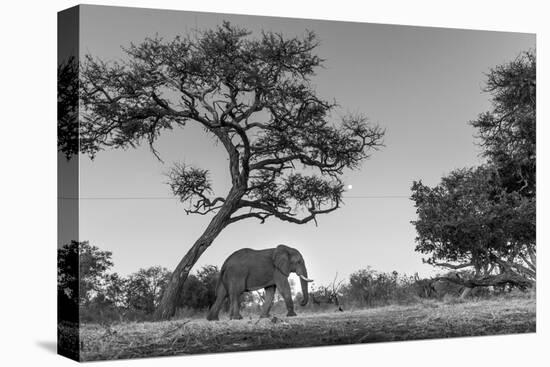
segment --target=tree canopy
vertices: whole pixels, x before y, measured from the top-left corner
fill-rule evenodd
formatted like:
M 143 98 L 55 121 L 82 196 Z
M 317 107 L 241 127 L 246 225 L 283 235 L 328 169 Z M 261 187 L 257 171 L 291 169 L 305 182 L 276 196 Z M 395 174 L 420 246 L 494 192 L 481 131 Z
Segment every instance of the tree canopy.
M 485 91 L 491 94 L 493 107 L 491 111 L 479 115 L 476 120 L 471 121 L 472 126 L 478 129 L 478 134 L 483 150 L 483 154 L 491 164 L 497 168 L 502 180 L 502 184 L 509 191 L 518 191 L 522 196 L 534 197 L 536 188 L 536 56 L 534 51 L 527 51 L 518 56 L 514 61 L 494 67 L 488 74 Z
M 58 137 L 58 150 L 64 153 L 68 159 L 73 155 L 78 153 L 79 136 L 78 121 L 79 91 L 79 66 L 76 58 L 71 57 L 58 65 L 57 76 L 58 87 L 57 94 Z
M 129 61 L 106 63 L 88 56 L 82 72 L 81 95 L 84 115 L 80 124 L 80 150 L 92 156 L 105 147 L 126 148 L 146 142 L 158 157 L 154 143 L 161 133 L 191 122 L 198 123 L 223 144 L 230 158 L 230 170 L 233 187 L 243 187 L 242 199 L 235 206 L 247 210 L 247 214 L 232 217 L 231 221 L 249 218 L 265 219 L 271 217 L 297 223 L 304 223 L 314 219 L 315 215 L 332 211 L 340 204 L 343 186 L 338 177 L 344 168 L 356 168 L 369 154 L 369 149 L 380 147 L 383 131 L 362 116 L 347 116 L 338 124 L 331 122 L 331 114 L 337 105 L 318 96 L 309 81 L 323 61 L 313 51 L 318 43 L 314 33 L 308 31 L 304 38 L 285 38 L 280 34 L 263 32 L 259 39 L 250 37 L 251 32 L 226 23 L 216 29 L 202 32 L 196 39 L 178 37 L 169 42 L 155 37 L 125 49 Z M 214 196 L 207 169 L 176 164 L 169 173 L 171 190 L 182 200 L 191 203 L 187 213 L 205 214 L 218 211 L 227 199 L 222 196 Z M 318 174 L 297 170 L 296 164 L 316 169 Z
M 147 314 L 152 313 L 159 304 L 163 291 L 170 277 L 170 273 L 167 269 L 160 266 L 153 266 L 148 268 L 143 268 L 132 274 L 128 277 L 126 285 L 127 303 L 130 309 L 141 311 Z
M 429 255 L 428 263 L 455 269 L 472 268 L 480 275 L 490 275 L 495 269 L 510 270 L 521 273 L 529 278 L 534 278 L 535 266 L 529 255 L 534 252 L 535 236 L 535 211 L 534 202 L 521 196 L 516 192 L 506 192 L 493 169 L 485 166 L 475 168 L 457 170 L 442 179 L 441 183 L 431 188 L 419 182 L 414 182 L 412 198 L 417 206 L 418 221 L 413 222 L 418 233 L 416 251 Z

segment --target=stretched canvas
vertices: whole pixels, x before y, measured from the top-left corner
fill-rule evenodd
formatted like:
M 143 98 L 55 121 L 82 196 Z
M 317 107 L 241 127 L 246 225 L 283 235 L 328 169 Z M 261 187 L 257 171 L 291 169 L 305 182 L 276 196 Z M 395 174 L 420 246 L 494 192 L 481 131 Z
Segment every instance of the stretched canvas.
M 536 55 L 534 34 L 115 7 L 80 5 L 58 13 L 58 350 L 61 355 L 82 361 L 257 350 L 536 332 L 536 214 Z

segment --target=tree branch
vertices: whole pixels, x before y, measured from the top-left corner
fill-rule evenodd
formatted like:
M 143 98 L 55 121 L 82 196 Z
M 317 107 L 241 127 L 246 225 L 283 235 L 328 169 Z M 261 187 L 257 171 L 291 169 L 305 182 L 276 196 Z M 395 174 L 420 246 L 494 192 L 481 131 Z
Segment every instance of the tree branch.
M 268 217 L 272 215 L 273 214 L 268 213 L 264 213 L 253 212 L 249 213 L 243 214 L 233 217 L 230 218 L 230 223 L 233 223 L 242 220 L 250 218 L 255 218 L 259 219 L 262 224 L 263 224 Z
M 486 286 L 497 286 L 502 285 L 511 284 L 525 288 L 531 288 L 535 283 L 531 280 L 514 273 L 509 272 L 505 272 L 497 275 L 489 275 L 478 278 L 468 279 L 464 279 L 457 276 L 455 277 L 437 277 L 433 279 L 434 281 L 441 280 L 464 286 L 464 287 L 471 288 Z
M 258 209 L 275 217 L 281 220 L 297 224 L 304 224 L 316 219 L 316 215 L 321 214 L 326 214 L 331 212 L 339 208 L 339 204 L 338 202 L 330 208 L 322 210 L 316 210 L 308 207 L 308 210 L 310 214 L 300 219 L 291 214 L 279 211 L 278 208 L 272 206 L 262 202 L 258 201 L 250 201 L 240 199 L 238 206 L 240 208 L 247 208 Z
M 463 269 L 465 268 L 474 266 L 474 264 L 470 262 L 471 263 L 460 264 L 458 265 L 449 263 L 441 262 L 437 262 L 430 259 L 431 260 L 424 261 L 426 260 L 423 260 L 424 262 L 429 264 L 435 266 L 443 267 L 455 270 Z

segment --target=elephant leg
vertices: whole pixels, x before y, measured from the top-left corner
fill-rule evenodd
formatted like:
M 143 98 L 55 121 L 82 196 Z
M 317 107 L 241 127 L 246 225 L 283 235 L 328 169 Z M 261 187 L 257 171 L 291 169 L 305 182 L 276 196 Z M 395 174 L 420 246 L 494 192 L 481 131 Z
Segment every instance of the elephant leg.
M 277 283 L 277 287 L 285 302 L 287 309 L 287 316 L 296 316 L 296 313 L 294 311 L 294 307 L 292 299 L 290 286 L 287 279 L 284 279 L 284 281 L 281 281 L 278 285 Z
M 230 304 L 231 302 L 230 311 L 230 319 L 234 319 L 238 320 L 243 318 L 240 314 L 239 309 L 239 302 L 240 294 L 236 293 L 230 296 Z
M 209 314 L 208 312 L 207 320 L 213 321 L 215 320 L 219 320 L 219 313 L 222 306 L 227 297 L 227 292 L 225 288 L 222 284 L 219 284 L 217 289 L 216 296 L 216 300 L 210 309 Z
M 241 295 L 243 291 L 241 288 L 234 285 L 230 285 L 229 293 L 230 309 L 230 319 L 242 319 L 242 316 L 240 315 L 239 308 L 240 295 Z
M 260 317 L 262 318 L 266 318 L 270 316 L 269 313 L 272 306 L 275 292 L 276 288 L 276 286 L 270 286 L 265 288 L 265 298 L 262 313 Z

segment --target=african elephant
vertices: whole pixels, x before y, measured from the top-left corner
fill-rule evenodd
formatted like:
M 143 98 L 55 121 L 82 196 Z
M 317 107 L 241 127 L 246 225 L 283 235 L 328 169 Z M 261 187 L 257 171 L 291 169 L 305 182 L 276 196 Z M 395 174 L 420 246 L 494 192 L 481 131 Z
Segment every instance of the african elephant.
M 284 245 L 280 245 L 275 248 L 260 250 L 255 250 L 247 248 L 241 249 L 228 256 L 221 269 L 216 290 L 216 299 L 209 311 L 207 320 L 218 320 L 218 314 L 226 298 L 230 298 L 230 319 L 241 319 L 239 308 L 239 297 L 244 292 L 265 289 L 265 300 L 261 317 L 268 317 L 273 302 L 274 294 L 277 288 L 284 299 L 288 311 L 287 316 L 296 316 L 294 309 L 288 277 L 292 271 L 300 277 L 303 297 L 300 305 L 305 306 L 308 301 L 308 282 L 313 281 L 307 278 L 307 270 L 302 256 L 298 250 Z

